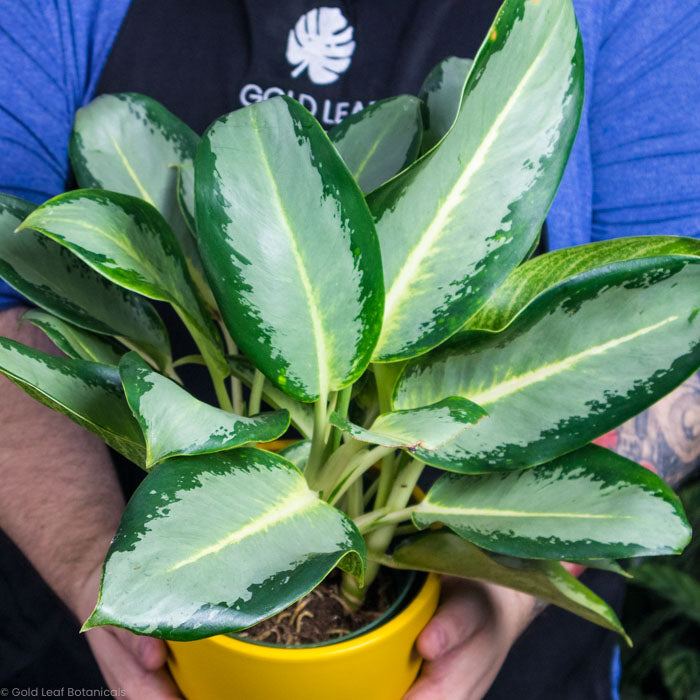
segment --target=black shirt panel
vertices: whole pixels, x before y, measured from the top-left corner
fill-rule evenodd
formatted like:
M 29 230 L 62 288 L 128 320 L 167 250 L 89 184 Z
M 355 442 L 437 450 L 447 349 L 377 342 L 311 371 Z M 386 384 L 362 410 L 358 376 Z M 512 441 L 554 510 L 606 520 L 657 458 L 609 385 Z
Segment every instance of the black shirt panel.
M 337 8 L 351 29 L 354 46 L 349 66 L 330 84 L 315 83 L 307 69 L 293 77 L 296 68 L 286 58 L 289 35 L 304 16 L 318 10 L 318 4 L 306 1 L 276 2 L 249 0 L 205 0 L 195 4 L 188 0 L 133 0 L 101 76 L 96 93 L 131 91 L 144 93 L 161 102 L 200 134 L 216 117 L 269 95 L 288 94 L 300 100 L 328 128 L 370 102 L 403 93 L 416 94 L 426 75 L 440 60 L 451 55 L 474 57 L 501 3 L 494 0 L 442 0 L 433 3 L 422 0 L 352 0 L 324 3 L 324 10 Z

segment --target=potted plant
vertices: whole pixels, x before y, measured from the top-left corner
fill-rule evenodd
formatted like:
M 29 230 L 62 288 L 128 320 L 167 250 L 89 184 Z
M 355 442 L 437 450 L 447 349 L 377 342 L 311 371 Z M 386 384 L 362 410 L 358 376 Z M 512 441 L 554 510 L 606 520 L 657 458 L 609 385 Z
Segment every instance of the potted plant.
M 299 103 L 281 96 L 217 119 L 201 139 L 154 100 L 133 94 L 100 97 L 78 113 L 69 151 L 79 188 L 36 207 L 7 195 L 0 200 L 0 275 L 39 307 L 25 317 L 45 330 L 68 357 L 49 356 L 8 339 L 0 339 L 0 371 L 39 400 L 93 431 L 148 473 L 128 504 L 104 565 L 98 604 L 82 629 L 108 624 L 173 641 L 173 674 L 190 698 L 225 697 L 267 698 L 282 686 L 287 698 L 400 697 L 420 667 L 411 645 L 437 604 L 437 572 L 492 581 L 539 597 L 625 635 L 612 609 L 562 568 L 561 560 L 618 570 L 616 558 L 680 552 L 690 538 L 687 520 L 673 491 L 645 468 L 589 443 L 652 404 L 690 376 L 700 365 L 696 293 L 700 269 L 700 243 L 676 236 L 624 239 L 555 251 L 530 260 L 576 133 L 583 96 L 583 56 L 575 15 L 570 0 L 506 0 L 473 63 L 449 58 L 429 74 L 420 96 L 385 99 L 350 117 L 328 135 Z M 281 649 L 230 636 L 302 602 L 334 569 L 343 572 L 338 595 L 347 610 L 360 609 L 382 566 L 432 573 L 396 615 L 368 633 L 312 648 Z M 166 328 L 150 299 L 170 303 L 200 352 L 173 359 Z M 178 370 L 189 362 L 207 367 L 219 407 L 200 401 L 183 386 Z M 419 502 L 410 498 L 427 464 L 443 472 Z M 277 453 L 254 446 L 287 435 L 289 424 L 301 440 Z M 338 689 L 338 677 L 353 672 L 352 689 Z M 187 668 L 189 656 L 202 665 L 194 681 Z M 212 670 L 225 655 L 228 671 Z

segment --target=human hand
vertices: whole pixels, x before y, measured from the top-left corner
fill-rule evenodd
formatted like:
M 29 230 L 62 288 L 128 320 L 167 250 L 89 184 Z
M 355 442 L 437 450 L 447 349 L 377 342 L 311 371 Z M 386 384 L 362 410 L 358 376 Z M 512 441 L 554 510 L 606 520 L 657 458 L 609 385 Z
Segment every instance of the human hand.
M 420 677 L 404 697 L 404 700 L 476 700 L 483 697 L 495 679 L 512 645 L 534 616 L 535 599 L 525 594 L 485 582 L 443 577 L 442 602 L 435 615 L 418 637 L 417 644 L 418 650 L 425 660 Z
M 107 685 L 114 691 L 125 691 L 125 697 L 137 700 L 172 700 L 182 698 L 165 666 L 167 651 L 165 643 L 161 640 L 149 637 L 136 635 L 126 630 L 114 627 L 99 627 L 86 631 L 86 638 Z M 92 572 L 85 584 L 84 589 L 77 598 L 74 611 L 82 622 L 88 617 L 96 603 L 101 567 Z

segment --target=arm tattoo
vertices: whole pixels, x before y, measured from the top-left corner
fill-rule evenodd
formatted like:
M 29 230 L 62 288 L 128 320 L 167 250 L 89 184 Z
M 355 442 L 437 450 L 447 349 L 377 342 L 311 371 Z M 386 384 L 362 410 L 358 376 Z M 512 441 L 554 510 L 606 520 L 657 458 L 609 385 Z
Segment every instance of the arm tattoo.
M 700 374 L 696 374 L 677 389 L 646 411 L 619 427 L 616 432 L 617 438 L 616 452 L 628 458 L 651 467 L 671 486 L 676 487 L 688 476 L 700 467 Z

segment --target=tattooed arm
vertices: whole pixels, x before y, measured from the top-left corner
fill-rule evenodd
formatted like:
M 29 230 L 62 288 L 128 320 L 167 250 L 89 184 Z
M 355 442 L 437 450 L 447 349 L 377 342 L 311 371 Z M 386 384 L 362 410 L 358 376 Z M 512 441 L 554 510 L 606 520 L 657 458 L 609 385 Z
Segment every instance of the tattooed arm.
M 684 479 L 700 467 L 700 373 L 695 375 L 674 391 L 649 409 L 621 426 L 615 431 L 616 445 L 609 445 L 618 453 L 653 469 L 672 487 L 678 487 Z

